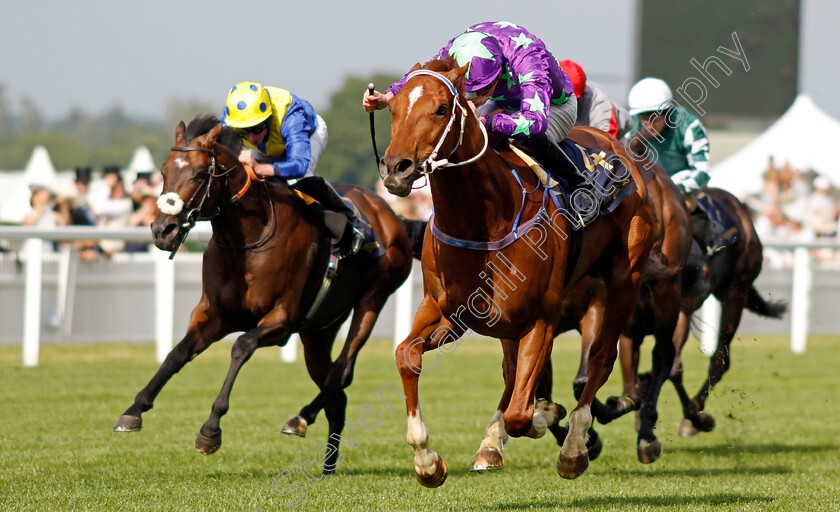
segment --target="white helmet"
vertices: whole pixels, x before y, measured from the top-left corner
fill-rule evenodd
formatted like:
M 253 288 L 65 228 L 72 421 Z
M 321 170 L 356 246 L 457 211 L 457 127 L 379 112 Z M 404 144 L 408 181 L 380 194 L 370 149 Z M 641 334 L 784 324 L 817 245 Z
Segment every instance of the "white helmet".
M 647 112 L 657 111 L 671 106 L 673 98 L 672 91 L 665 81 L 658 78 L 647 77 L 637 82 L 630 90 L 628 99 L 629 107 L 629 114 L 636 115 Z

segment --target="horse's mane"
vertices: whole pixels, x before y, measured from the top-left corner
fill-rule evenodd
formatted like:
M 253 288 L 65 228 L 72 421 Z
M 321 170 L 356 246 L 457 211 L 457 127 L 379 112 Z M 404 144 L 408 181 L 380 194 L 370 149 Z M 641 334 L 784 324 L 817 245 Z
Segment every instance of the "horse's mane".
M 422 70 L 423 69 L 429 70 L 437 72 L 443 72 L 458 68 L 459 67 L 456 60 L 451 56 L 447 55 L 446 59 L 436 59 L 428 61 L 422 66 Z
M 211 114 L 198 115 L 190 122 L 185 131 L 184 136 L 187 143 L 199 136 L 206 134 L 220 122 L 218 116 Z M 241 145 L 241 137 L 232 129 L 224 126 L 219 136 L 217 142 L 238 155 Z

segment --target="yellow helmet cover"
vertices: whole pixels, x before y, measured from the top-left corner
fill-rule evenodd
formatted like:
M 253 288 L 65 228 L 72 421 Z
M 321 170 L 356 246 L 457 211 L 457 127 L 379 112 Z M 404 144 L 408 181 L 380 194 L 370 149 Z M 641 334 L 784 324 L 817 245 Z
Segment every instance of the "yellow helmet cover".
M 272 105 L 271 98 L 265 87 L 255 82 L 242 82 L 233 87 L 228 95 L 224 115 L 225 124 L 233 128 L 246 128 L 256 126 L 270 117 L 272 113 Z

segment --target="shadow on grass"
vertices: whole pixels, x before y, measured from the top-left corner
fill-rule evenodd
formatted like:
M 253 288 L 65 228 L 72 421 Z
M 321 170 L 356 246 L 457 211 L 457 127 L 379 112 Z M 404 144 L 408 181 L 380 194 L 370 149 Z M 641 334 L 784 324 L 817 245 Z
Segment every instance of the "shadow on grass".
M 697 469 L 676 469 L 630 470 L 623 471 L 629 476 L 661 478 L 667 476 L 679 476 L 704 477 L 739 474 L 748 475 L 777 475 L 788 474 L 792 472 L 790 468 L 779 466 L 758 467 L 754 466 L 740 466 L 736 467 L 728 467 Z
M 486 510 L 521 510 L 539 507 L 549 509 L 561 507 L 566 508 L 589 509 L 593 507 L 608 507 L 617 506 L 626 507 L 634 505 L 642 507 L 661 507 L 667 510 L 672 507 L 691 505 L 711 505 L 716 506 L 755 503 L 769 503 L 775 501 L 775 497 L 725 493 L 702 496 L 628 496 L 624 495 L 610 496 L 603 496 L 575 499 L 567 502 L 561 501 L 545 500 L 523 503 L 499 503 L 489 506 Z
M 711 446 L 682 447 L 676 446 L 672 448 L 668 446 L 668 452 L 673 453 L 682 453 L 699 454 L 728 457 L 740 457 L 751 454 L 807 453 L 826 452 L 839 450 L 840 446 L 833 444 L 788 444 L 771 443 L 767 444 L 722 444 Z

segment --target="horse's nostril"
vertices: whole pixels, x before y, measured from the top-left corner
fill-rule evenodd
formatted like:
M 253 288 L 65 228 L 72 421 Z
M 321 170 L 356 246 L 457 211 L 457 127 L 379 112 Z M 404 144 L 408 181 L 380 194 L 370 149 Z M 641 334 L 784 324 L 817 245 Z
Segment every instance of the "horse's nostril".
M 177 224 L 173 223 L 169 223 L 164 229 L 162 233 L 162 237 L 164 238 L 168 238 L 173 232 L 177 227 Z
M 397 173 L 403 173 L 413 167 L 414 163 L 411 159 L 403 159 L 398 162 L 395 168 Z

